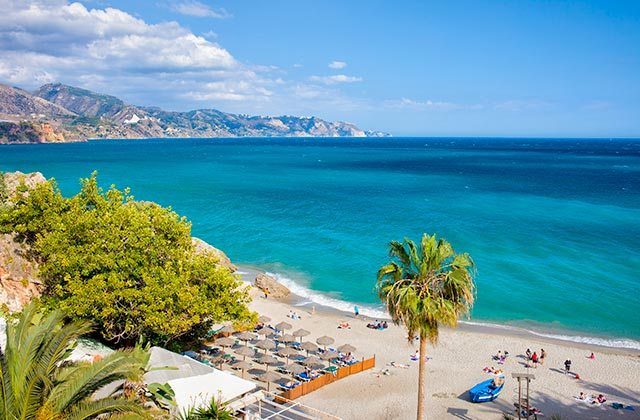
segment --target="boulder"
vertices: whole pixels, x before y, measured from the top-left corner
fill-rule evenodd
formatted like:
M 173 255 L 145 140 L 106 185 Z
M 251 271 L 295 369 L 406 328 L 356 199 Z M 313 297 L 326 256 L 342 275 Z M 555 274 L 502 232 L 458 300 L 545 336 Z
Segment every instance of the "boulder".
M 231 261 L 224 252 L 212 246 L 206 242 L 198 238 L 194 237 L 192 239 L 192 244 L 194 245 L 196 253 L 210 254 L 214 256 L 218 259 L 218 263 L 223 266 L 229 269 L 232 273 L 238 270 L 237 268 Z
M 276 299 L 280 299 L 288 297 L 291 293 L 289 289 L 280 283 L 273 277 L 263 273 L 259 273 L 256 277 L 253 285 L 263 291 L 268 290 L 268 295 Z
M 6 195 L 10 198 L 14 196 L 19 186 L 23 183 L 29 189 L 33 189 L 37 185 L 41 183 L 46 182 L 46 178 L 40 172 L 26 173 L 18 172 L 12 172 L 0 173 L 0 176 L 4 176 L 2 181 L 4 185 Z M 26 190 L 24 194 L 29 194 Z
M 26 245 L 16 242 L 14 235 L 8 234 L 2 234 L 0 237 L 0 306 L 5 307 L 11 312 L 18 311 L 33 298 L 40 296 L 43 288 L 43 283 L 37 278 L 38 270 L 38 264 L 26 258 L 29 250 Z

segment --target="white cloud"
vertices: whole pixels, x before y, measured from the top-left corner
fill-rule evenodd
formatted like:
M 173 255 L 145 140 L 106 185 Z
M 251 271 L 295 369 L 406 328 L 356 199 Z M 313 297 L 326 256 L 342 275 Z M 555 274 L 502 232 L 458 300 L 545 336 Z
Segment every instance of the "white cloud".
M 554 106 L 549 102 L 537 100 L 524 100 L 516 99 L 514 100 L 507 100 L 493 104 L 493 107 L 498 110 L 516 112 L 529 110 L 533 110 L 548 109 Z
M 45 83 L 57 81 L 97 90 L 104 86 L 102 91 L 145 103 L 151 103 L 162 94 L 168 99 L 172 88 L 175 97 L 188 97 L 190 92 L 200 92 L 201 99 L 236 100 L 240 97 L 256 100 L 270 96 L 268 77 L 260 76 L 268 73 L 273 67 L 252 68 L 237 61 L 226 49 L 202 36 L 198 36 L 175 22 L 150 24 L 116 8 L 90 9 L 79 3 L 71 3 L 61 0 L 22 1 L 0 0 L 0 81 L 28 88 L 34 88 Z
M 329 66 L 327 67 L 334 69 L 344 69 L 346 66 L 347 68 L 347 63 L 342 61 L 333 61 L 327 65 Z
M 350 76 L 339 74 L 340 75 L 324 76 L 311 76 L 309 79 L 310 81 L 322 83 L 326 85 L 330 85 L 342 83 L 350 83 L 361 82 L 363 79 L 360 77 Z
M 170 9 L 181 14 L 190 16 L 199 17 L 226 18 L 230 17 L 230 14 L 225 9 L 221 8 L 217 10 L 208 5 L 195 0 L 188 0 L 171 4 Z
M 397 100 L 391 100 L 385 101 L 385 105 L 390 108 L 407 108 L 419 110 L 476 110 L 485 108 L 484 104 L 465 104 L 443 101 L 421 100 L 416 100 L 408 98 L 402 98 Z
M 214 108 L 241 113 L 335 116 L 339 113 L 369 107 L 368 102 L 344 95 L 338 88 L 345 84 L 362 81 L 360 77 L 337 75 L 313 78 L 309 81 L 287 79 L 287 70 L 267 64 L 249 64 L 240 62 L 227 50 L 216 42 L 212 34 L 197 35 L 176 22 L 149 23 L 122 10 L 110 7 L 94 8 L 64 0 L 0 0 L 0 81 L 32 90 L 45 83 L 60 82 L 117 96 L 130 103 L 138 105 L 156 105 L 169 110 L 184 110 L 198 108 Z

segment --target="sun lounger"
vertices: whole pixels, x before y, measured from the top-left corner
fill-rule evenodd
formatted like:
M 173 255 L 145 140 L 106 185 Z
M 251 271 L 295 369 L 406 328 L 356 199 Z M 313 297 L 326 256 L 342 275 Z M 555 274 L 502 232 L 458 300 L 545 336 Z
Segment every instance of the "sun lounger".
M 309 382 L 312 378 L 306 373 L 304 372 L 297 375 L 296 376 L 296 377 L 304 382 Z
M 324 371 L 328 373 L 335 374 L 337 372 L 338 368 L 335 366 L 329 366 L 324 369 Z
M 299 382 L 295 382 L 294 384 L 287 386 L 289 385 L 284 384 L 280 385 L 281 387 L 282 388 L 286 390 L 291 390 L 302 384 Z

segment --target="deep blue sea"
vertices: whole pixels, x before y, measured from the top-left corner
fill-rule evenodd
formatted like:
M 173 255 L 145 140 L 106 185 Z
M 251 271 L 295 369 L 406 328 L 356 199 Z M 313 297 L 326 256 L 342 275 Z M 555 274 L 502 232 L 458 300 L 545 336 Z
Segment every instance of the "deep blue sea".
M 193 234 L 224 250 L 236 263 L 252 265 L 276 274 L 307 299 L 349 310 L 355 302 L 375 316 L 379 309 L 373 289 L 377 269 L 387 261 L 387 242 L 407 236 L 417 240 L 424 231 L 448 238 L 457 252 L 470 252 L 478 266 L 478 295 L 471 321 L 509 325 L 589 342 L 599 338 L 610 345 L 640 347 L 640 140 L 387 138 L 383 139 L 244 139 L 216 139 L 105 141 L 69 144 L 0 146 L 0 171 L 37 171 L 56 179 L 67 196 L 79 190 L 79 179 L 98 169 L 102 185 L 130 186 L 137 199 L 152 200 L 172 208 L 193 222 Z

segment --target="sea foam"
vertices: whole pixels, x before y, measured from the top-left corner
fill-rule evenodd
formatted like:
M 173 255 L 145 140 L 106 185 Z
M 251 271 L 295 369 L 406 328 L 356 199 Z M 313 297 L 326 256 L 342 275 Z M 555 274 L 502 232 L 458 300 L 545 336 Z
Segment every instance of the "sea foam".
M 373 318 L 390 320 L 389 314 L 381 307 L 375 307 L 371 305 L 350 302 L 333 297 L 327 295 L 304 286 L 289 277 L 279 273 L 267 272 L 267 274 L 273 277 L 280 283 L 287 287 L 293 294 L 306 300 L 298 303 L 294 306 L 307 306 L 315 304 L 324 306 L 344 312 L 353 313 L 354 306 L 358 306 L 360 314 Z M 524 333 L 556 340 L 576 343 L 616 348 L 640 350 L 640 342 L 626 338 L 607 338 L 542 332 L 520 327 L 508 325 L 477 321 L 460 321 L 462 324 L 493 328 Z

